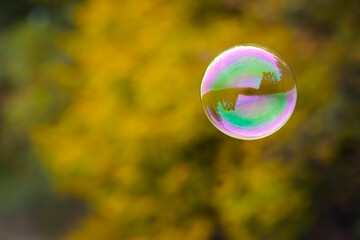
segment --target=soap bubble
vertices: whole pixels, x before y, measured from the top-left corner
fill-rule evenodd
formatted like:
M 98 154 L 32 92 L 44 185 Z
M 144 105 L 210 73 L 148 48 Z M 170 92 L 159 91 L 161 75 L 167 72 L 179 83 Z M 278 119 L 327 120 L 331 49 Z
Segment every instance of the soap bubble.
M 297 91 L 295 77 L 290 67 L 281 56 L 272 50 L 263 46 L 255 44 L 242 44 L 233 47 L 220 53 L 209 65 L 202 80 L 201 87 L 201 98 L 203 107 L 207 116 L 214 126 L 224 133 L 232 137 L 239 139 L 250 140 L 259 139 L 270 135 L 278 130 L 288 121 L 295 107 L 297 95 Z

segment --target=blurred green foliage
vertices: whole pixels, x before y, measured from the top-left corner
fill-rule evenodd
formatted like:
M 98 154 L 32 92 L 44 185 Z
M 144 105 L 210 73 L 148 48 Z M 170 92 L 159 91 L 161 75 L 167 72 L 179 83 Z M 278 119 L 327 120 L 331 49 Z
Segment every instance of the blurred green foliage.
M 131 240 L 170 239 L 223 240 L 360 239 L 360 154 L 359 107 L 360 73 L 360 5 L 358 1 L 250 1 L 224 0 L 202 1 L 175 1 L 87 0 L 74 5 L 68 1 L 35 5 L 24 18 L 2 31 L 0 38 L 1 148 L 0 221 L 13 214 L 19 205 L 32 209 L 45 209 L 46 214 L 37 211 L 29 216 L 46 219 L 38 223 L 40 231 L 57 232 L 51 236 L 70 240 L 125 239 Z M 262 44 L 276 50 L 293 68 L 298 84 L 298 102 L 293 115 L 287 124 L 275 134 L 257 141 L 240 141 L 221 135 L 206 118 L 201 106 L 199 92 L 201 78 L 209 62 L 221 51 L 231 46 L 246 42 Z M 38 206 L 40 201 L 53 203 Z M 19 204 L 9 207 L 17 199 Z M 63 214 L 66 209 L 74 214 Z M 59 222 L 59 213 L 64 215 Z

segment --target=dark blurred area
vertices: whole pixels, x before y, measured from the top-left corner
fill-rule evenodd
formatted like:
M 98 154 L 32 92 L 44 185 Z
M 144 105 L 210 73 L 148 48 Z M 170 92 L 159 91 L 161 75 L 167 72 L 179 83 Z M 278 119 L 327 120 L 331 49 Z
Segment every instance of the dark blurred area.
M 237 0 L 183 1 L 86 0 L 82 1 L 62 0 L 48 1 L 0 0 L 0 240 L 82 239 L 171 240 L 183 239 L 210 240 L 298 240 L 355 240 L 360 238 L 360 2 L 348 0 L 250 1 Z M 216 130 L 206 118 L 200 102 L 200 82 L 207 66 L 218 53 L 231 46 L 247 42 L 262 44 L 275 50 L 291 65 L 297 79 L 298 91 L 297 106 L 288 123 L 276 133 L 264 139 L 253 141 L 241 141 L 229 138 Z
M 49 175 L 40 163 L 38 156 L 34 153 L 29 131 L 32 124 L 47 118 L 46 113 L 42 111 L 44 105 L 43 100 L 36 100 L 34 96 L 44 82 L 38 82 L 38 66 L 45 63 L 55 50 L 52 43 L 54 35 L 60 31 L 71 28 L 71 23 L 67 19 L 64 9 L 69 6 L 69 2 L 63 1 L 0 1 L 0 60 L 1 64 L 0 77 L 0 105 L 1 109 L 0 162 L 0 239 L 27 239 L 31 240 L 44 239 L 56 239 L 71 229 L 71 224 L 86 212 L 83 200 L 71 195 L 55 193 L 52 189 Z M 13 124 L 7 121 L 7 107 L 14 101 L 19 103 L 19 115 L 15 116 L 16 120 Z M 23 109 L 28 109 L 26 114 L 22 115 Z

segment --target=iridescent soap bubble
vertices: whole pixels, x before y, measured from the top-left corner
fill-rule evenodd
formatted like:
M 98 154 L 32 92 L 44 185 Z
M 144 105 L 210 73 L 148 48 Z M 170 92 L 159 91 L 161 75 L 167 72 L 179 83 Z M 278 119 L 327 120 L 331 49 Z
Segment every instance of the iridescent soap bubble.
M 265 137 L 277 131 L 288 121 L 295 107 L 297 95 L 297 91 L 295 77 L 290 67 L 281 56 L 274 51 L 266 47 L 255 44 L 242 44 L 233 47 L 220 53 L 210 64 L 206 71 L 201 84 L 201 94 L 202 104 L 206 114 L 215 127 L 224 133 L 238 139 L 251 140 Z

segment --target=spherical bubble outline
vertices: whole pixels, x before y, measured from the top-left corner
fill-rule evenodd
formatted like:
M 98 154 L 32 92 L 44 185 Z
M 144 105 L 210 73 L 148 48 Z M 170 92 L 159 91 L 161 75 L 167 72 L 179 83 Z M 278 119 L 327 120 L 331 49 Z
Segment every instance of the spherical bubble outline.
M 206 70 L 202 80 L 200 93 L 202 105 L 207 116 L 211 123 L 219 130 L 225 134 L 238 139 L 247 140 L 254 140 L 263 138 L 272 134 L 279 130 L 289 119 L 292 114 L 296 104 L 297 94 L 296 79 L 288 63 L 277 53 L 273 50 L 261 45 L 248 43 L 237 45 L 223 51 L 216 56 L 209 65 Z

